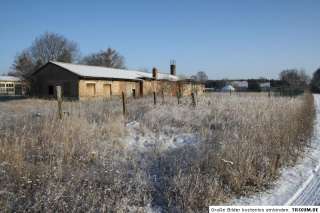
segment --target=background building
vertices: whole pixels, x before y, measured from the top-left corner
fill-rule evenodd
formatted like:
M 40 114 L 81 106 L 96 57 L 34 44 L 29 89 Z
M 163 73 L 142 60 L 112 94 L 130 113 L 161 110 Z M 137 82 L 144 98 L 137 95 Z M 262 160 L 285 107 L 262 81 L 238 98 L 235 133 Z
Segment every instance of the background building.
M 25 81 L 17 77 L 9 76 L 0 76 L 0 96 L 22 96 L 26 95 L 27 89 L 27 85 Z

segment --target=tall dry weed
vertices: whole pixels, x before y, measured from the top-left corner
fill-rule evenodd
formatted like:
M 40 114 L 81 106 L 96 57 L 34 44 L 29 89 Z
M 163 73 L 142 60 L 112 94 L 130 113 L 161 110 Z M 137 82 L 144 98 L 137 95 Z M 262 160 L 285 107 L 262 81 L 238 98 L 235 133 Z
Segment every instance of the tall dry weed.
M 64 119 L 58 120 L 56 102 L 34 99 L 4 102 L 0 103 L 0 209 L 9 212 L 17 211 L 70 212 L 123 212 L 127 210 L 145 212 L 152 208 L 172 212 L 192 212 L 207 211 L 207 206 L 223 202 L 232 196 L 244 195 L 266 187 L 278 174 L 280 167 L 292 165 L 302 153 L 311 136 L 314 116 L 313 96 L 309 94 L 295 98 L 275 97 L 268 98 L 266 94 L 216 95 L 198 96 L 196 109 L 192 106 L 190 97 L 181 98 L 179 106 L 175 97 L 166 97 L 154 107 L 152 97 L 128 100 L 128 115 L 123 119 L 120 99 L 97 101 L 63 102 Z M 183 146 L 171 148 L 167 145 L 183 134 L 193 135 L 197 143 L 187 143 Z M 153 145 L 142 149 L 129 147 L 128 138 L 134 138 L 137 143 L 154 141 Z M 139 126 L 138 131 L 133 134 L 125 124 L 133 121 L 137 122 Z

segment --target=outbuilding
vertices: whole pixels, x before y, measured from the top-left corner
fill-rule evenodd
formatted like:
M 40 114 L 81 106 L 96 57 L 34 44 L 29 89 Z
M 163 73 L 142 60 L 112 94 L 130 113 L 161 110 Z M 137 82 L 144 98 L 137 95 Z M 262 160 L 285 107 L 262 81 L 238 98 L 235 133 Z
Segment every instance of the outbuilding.
M 56 96 L 55 86 L 61 86 L 62 88 L 64 97 L 79 99 L 100 98 L 108 98 L 112 96 L 120 96 L 123 92 L 128 96 L 132 96 L 137 97 L 152 94 L 153 92 L 162 93 L 169 95 L 176 95 L 178 91 L 183 95 L 187 95 L 194 91 L 198 93 L 203 93 L 204 85 L 197 82 L 183 80 L 176 76 L 176 68 L 175 64 L 170 64 L 170 74 L 161 73 L 155 68 L 153 68 L 152 73 L 130 70 L 119 69 L 96 66 L 83 65 L 51 61 L 32 74 L 32 78 L 31 82 L 32 88 L 32 92 L 35 96 L 48 98 Z
M 235 90 L 235 88 L 234 87 L 230 85 L 228 85 L 224 86 L 221 90 L 223 92 L 234 92 Z

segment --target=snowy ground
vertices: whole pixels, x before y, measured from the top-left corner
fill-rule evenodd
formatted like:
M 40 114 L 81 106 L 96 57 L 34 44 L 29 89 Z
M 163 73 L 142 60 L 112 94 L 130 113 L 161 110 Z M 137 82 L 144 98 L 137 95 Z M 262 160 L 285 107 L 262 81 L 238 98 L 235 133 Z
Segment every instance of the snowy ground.
M 311 147 L 309 147 L 304 157 L 300 159 L 294 167 L 285 168 L 281 171 L 281 175 L 277 182 L 275 182 L 271 189 L 265 192 L 259 193 L 249 197 L 243 197 L 235 199 L 230 202 L 231 205 L 320 205 L 320 95 L 315 95 L 316 114 L 317 112 L 314 131 L 314 136 L 312 140 Z
M 158 134 L 151 131 L 145 128 L 144 129 L 140 126 L 139 122 L 134 121 L 127 124 L 129 135 L 125 141 L 128 146 L 128 148 L 135 149 L 142 151 L 147 151 L 147 150 L 156 146 L 161 150 L 158 151 L 165 151 L 171 149 L 178 148 L 187 145 L 196 145 L 199 141 L 195 135 L 189 133 L 179 134 Z M 140 130 L 143 129 L 143 131 Z

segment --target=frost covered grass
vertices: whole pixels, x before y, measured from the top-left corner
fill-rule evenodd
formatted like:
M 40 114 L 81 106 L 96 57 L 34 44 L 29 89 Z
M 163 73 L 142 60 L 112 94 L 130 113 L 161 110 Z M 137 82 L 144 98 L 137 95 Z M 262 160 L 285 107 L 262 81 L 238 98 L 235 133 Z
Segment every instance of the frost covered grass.
M 305 155 L 299 158 L 293 167 L 285 167 L 281 169 L 279 178 L 273 183 L 270 189 L 248 196 L 233 199 L 229 200 L 231 205 L 287 205 L 320 205 L 320 199 L 319 195 L 320 189 L 320 182 L 319 178 L 320 172 L 320 115 L 320 95 L 314 95 L 316 108 L 316 118 L 314 126 L 313 134 L 310 145 L 305 150 Z
M 178 106 L 176 98 L 165 97 L 164 101 L 158 98 L 158 105 L 154 106 L 151 97 L 128 100 L 128 115 L 123 119 L 120 99 L 116 99 L 104 101 L 64 102 L 62 109 L 66 112 L 62 120 L 57 119 L 57 102 L 34 99 L 0 102 L 0 209 L 7 211 L 53 211 L 66 212 L 73 211 L 96 212 L 125 211 L 129 209 L 135 212 L 162 211 L 207 211 L 207 206 L 221 203 L 232 197 L 246 194 L 267 187 L 269 183 L 277 177 L 280 167 L 293 165 L 308 143 L 311 134 L 314 115 L 313 98 L 309 93 L 296 98 L 274 97 L 268 98 L 266 94 L 212 94 L 197 97 L 197 108 L 192 107 L 190 97 L 183 98 Z

